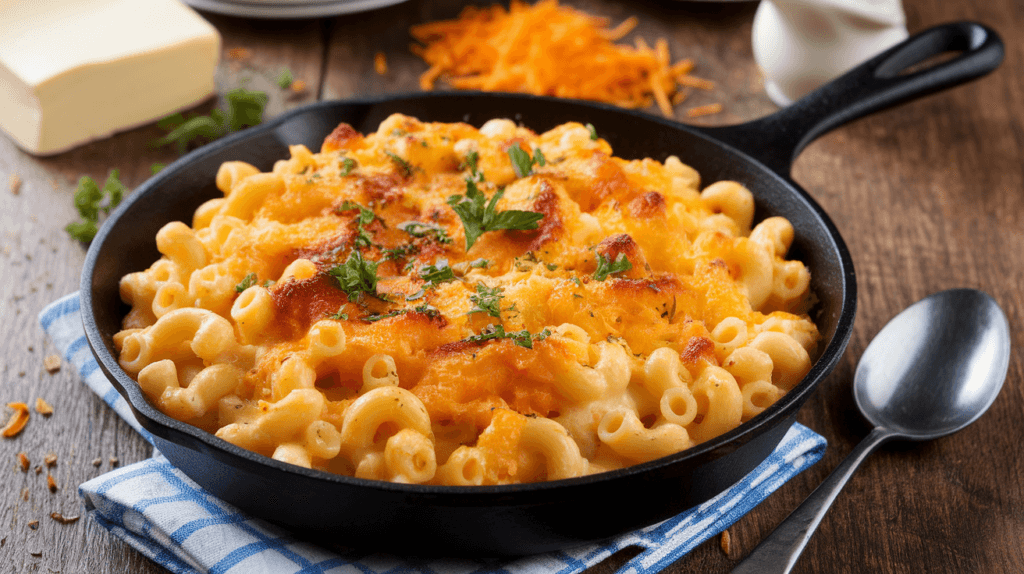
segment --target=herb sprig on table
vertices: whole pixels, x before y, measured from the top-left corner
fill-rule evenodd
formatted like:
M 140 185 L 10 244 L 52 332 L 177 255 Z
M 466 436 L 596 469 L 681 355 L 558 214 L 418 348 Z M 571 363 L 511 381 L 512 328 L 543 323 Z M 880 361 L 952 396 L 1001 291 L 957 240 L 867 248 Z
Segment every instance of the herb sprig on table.
M 173 114 L 160 120 L 156 125 L 170 132 L 153 143 L 158 147 L 174 144 L 180 153 L 184 153 L 193 141 L 212 141 L 243 128 L 261 124 L 264 110 L 269 98 L 265 92 L 247 90 L 242 87 L 227 92 L 224 96 L 227 109 L 214 108 L 209 115 L 195 115 L 187 118 L 181 113 Z
M 98 231 L 100 213 L 107 214 L 119 204 L 129 190 L 119 179 L 119 171 L 115 169 L 110 171 L 101 189 L 95 180 L 88 176 L 84 176 L 80 178 L 74 197 L 75 206 L 80 216 L 80 221 L 69 223 L 64 230 L 74 239 L 86 243 L 90 242 L 95 236 Z

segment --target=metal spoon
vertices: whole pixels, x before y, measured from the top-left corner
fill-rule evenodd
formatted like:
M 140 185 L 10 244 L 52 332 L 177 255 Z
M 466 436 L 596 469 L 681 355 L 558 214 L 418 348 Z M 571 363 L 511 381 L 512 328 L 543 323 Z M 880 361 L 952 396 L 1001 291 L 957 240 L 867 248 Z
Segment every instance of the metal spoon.
M 732 574 L 789 573 L 829 507 L 858 466 L 880 445 L 892 439 L 930 440 L 956 432 L 978 419 L 992 404 L 1005 381 L 1010 355 L 1010 337 L 1008 321 L 997 303 L 987 294 L 971 289 L 954 289 L 933 294 L 909 307 L 890 321 L 868 346 L 859 362 L 854 378 L 854 398 L 861 412 L 875 427 L 871 432 L 809 497 L 767 537 L 733 570 Z

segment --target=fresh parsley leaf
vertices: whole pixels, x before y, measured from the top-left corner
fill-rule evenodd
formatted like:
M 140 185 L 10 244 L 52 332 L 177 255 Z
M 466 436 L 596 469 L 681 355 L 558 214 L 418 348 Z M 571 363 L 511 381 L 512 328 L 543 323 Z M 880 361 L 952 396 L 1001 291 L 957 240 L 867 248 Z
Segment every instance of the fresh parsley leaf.
M 613 262 L 602 254 L 598 254 L 598 263 L 597 268 L 594 274 L 594 279 L 598 281 L 603 281 L 611 274 L 627 271 L 632 269 L 632 265 L 628 258 L 626 258 L 624 253 L 619 253 Z
M 437 317 L 441 315 L 440 310 L 433 306 L 425 303 L 418 306 L 413 309 L 415 312 L 424 314 L 430 317 Z
M 374 313 L 362 318 L 362 320 L 368 322 L 375 322 L 384 319 L 398 316 L 412 312 L 424 314 L 430 317 L 435 317 L 440 316 L 440 310 L 433 306 L 428 304 L 423 304 L 411 309 L 399 309 L 383 314 Z
M 244 277 L 242 281 L 235 286 L 235 292 L 241 293 L 250 287 L 257 283 L 257 276 L 255 272 L 250 272 Z
M 453 242 L 452 238 L 448 236 L 447 231 L 442 227 L 423 222 L 415 221 L 407 221 L 398 225 L 398 228 L 412 236 L 418 238 L 431 237 L 442 244 L 449 244 Z
M 197 116 L 187 119 L 179 113 L 168 116 L 157 122 L 158 126 L 170 132 L 153 143 L 158 147 L 174 143 L 180 152 L 184 152 L 190 143 L 197 140 L 213 141 L 231 132 L 261 123 L 263 111 L 268 100 L 266 93 L 238 88 L 225 94 L 224 98 L 227 106 L 227 110 L 213 109 L 208 116 Z
M 534 163 L 534 159 L 517 144 L 509 147 L 507 153 L 513 168 L 518 178 L 523 178 L 529 176 L 532 172 L 532 167 Z
M 539 147 L 534 149 L 534 161 L 538 166 L 543 167 L 546 165 L 547 161 L 540 148 Z
M 155 175 L 161 171 L 165 168 L 166 168 L 166 164 L 160 163 L 155 163 L 151 165 L 151 175 Z
M 96 222 L 89 220 L 82 220 L 84 221 L 73 222 L 64 227 L 65 231 L 74 239 L 84 243 L 88 243 L 94 238 L 98 231 L 98 227 Z
M 489 288 L 482 283 L 478 283 L 475 288 L 477 295 L 470 295 L 470 300 L 476 305 L 469 310 L 467 314 L 481 312 L 486 313 L 491 316 L 500 319 L 501 315 L 500 302 L 504 295 L 502 295 L 503 290 L 501 287 Z
M 247 127 L 259 125 L 262 121 L 262 115 L 269 98 L 265 92 L 247 90 L 243 88 L 237 88 L 226 93 L 225 98 L 228 107 L 225 126 L 231 131 L 237 131 Z
M 550 271 L 554 271 L 558 269 L 558 266 L 555 264 L 545 264 L 545 267 Z
M 420 277 L 426 281 L 425 288 L 429 288 L 436 287 L 442 283 L 454 281 L 457 279 L 452 268 L 449 265 L 447 259 L 439 259 L 435 264 L 422 266 L 419 271 Z
M 396 248 L 381 248 L 381 250 L 384 255 L 383 261 L 400 259 L 419 252 L 419 247 L 414 244 L 405 244 L 394 247 Z
M 586 126 L 590 134 L 590 139 L 594 141 L 598 141 L 598 135 L 595 127 L 592 123 L 587 123 Z
M 344 177 L 349 175 L 353 169 L 357 167 L 357 163 L 354 159 L 346 157 L 341 160 L 341 168 L 339 172 L 340 176 Z
M 582 283 L 580 279 L 577 277 L 575 276 L 570 279 L 579 287 L 582 287 Z
M 409 311 L 405 309 L 399 309 L 384 314 L 380 314 L 374 313 L 366 316 L 362 318 L 363 321 L 368 322 L 374 322 L 382 320 L 388 318 L 395 317 L 404 314 Z
M 352 300 L 360 298 L 362 293 L 367 293 L 376 297 L 377 278 L 376 273 L 378 263 L 364 258 L 359 250 L 353 250 L 345 262 L 330 269 L 327 273 L 336 279 L 339 287 Z
M 527 230 L 536 229 L 540 220 L 545 216 L 541 213 L 517 210 L 496 212 L 496 204 L 504 194 L 504 190 L 498 190 L 488 203 L 483 194 L 477 187 L 473 181 L 467 179 L 467 193 L 463 196 L 455 195 L 448 197 L 447 202 L 458 215 L 462 221 L 465 233 L 467 253 L 482 233 L 490 231 L 503 230 Z
M 480 268 L 485 269 L 489 267 L 490 261 L 486 259 L 480 258 L 469 263 L 470 268 Z
M 464 166 L 474 173 L 478 171 L 478 163 L 479 155 L 477 151 L 474 150 L 467 153 L 465 161 Z
M 335 313 L 328 316 L 330 319 L 347 321 L 349 317 L 347 313 L 344 313 L 339 310 L 339 311 Z
M 65 230 L 72 238 L 86 243 L 92 240 L 98 231 L 100 211 L 107 214 L 121 202 L 128 190 L 119 179 L 119 170 L 110 170 L 102 188 L 89 176 L 81 177 L 74 196 L 74 204 L 81 218 L 80 222 L 74 222 L 66 226 Z
M 379 217 L 371 210 L 355 202 L 348 200 L 346 200 L 335 210 L 340 213 L 357 210 L 359 212 L 356 219 L 359 225 L 368 225 Z
M 294 80 L 294 76 L 289 68 L 285 67 L 280 72 L 276 79 L 276 83 L 281 89 L 285 89 L 289 88 L 292 84 Z
M 389 156 L 394 163 L 398 166 L 404 177 L 410 177 L 413 173 L 414 168 L 410 164 L 410 163 L 393 152 L 385 150 L 385 154 Z

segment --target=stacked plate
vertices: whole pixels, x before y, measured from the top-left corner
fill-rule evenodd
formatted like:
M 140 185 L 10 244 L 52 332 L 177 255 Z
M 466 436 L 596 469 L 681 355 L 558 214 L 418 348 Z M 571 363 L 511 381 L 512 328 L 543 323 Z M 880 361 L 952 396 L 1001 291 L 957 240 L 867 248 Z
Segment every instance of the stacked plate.
M 183 0 L 194 9 L 229 15 L 266 19 L 323 17 L 367 11 L 400 3 L 406 0 Z

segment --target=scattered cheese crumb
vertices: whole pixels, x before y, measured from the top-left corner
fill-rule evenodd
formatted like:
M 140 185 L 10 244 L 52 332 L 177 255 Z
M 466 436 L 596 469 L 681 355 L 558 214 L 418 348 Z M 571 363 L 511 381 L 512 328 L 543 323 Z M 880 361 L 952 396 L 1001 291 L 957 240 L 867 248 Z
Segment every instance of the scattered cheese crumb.
M 724 109 L 721 103 L 715 103 L 691 108 L 687 110 L 687 117 L 694 118 L 719 113 Z
M 18 460 L 22 470 L 22 472 L 27 472 L 31 465 L 31 463 L 27 455 L 23 452 L 19 452 L 17 455 Z
M 432 22 L 411 27 L 410 34 L 421 43 L 410 48 L 431 67 L 420 76 L 421 89 L 432 90 L 435 82 L 444 73 L 449 84 L 458 89 L 523 92 L 541 95 L 602 101 L 629 108 L 646 107 L 656 103 L 665 117 L 673 117 L 671 99 L 681 86 L 710 90 L 714 82 L 689 76 L 695 64 L 689 59 L 671 63 L 668 42 L 665 38 L 659 38 L 652 49 L 641 37 L 637 39 L 634 47 L 614 43 L 630 32 L 638 22 L 634 16 L 611 29 L 609 20 L 559 5 L 557 0 L 542 0 L 531 6 L 519 0 L 513 0 L 507 10 L 498 4 L 485 8 L 466 7 L 456 20 Z
M 386 57 L 383 52 L 376 52 L 374 59 L 374 68 L 377 74 L 383 76 L 387 74 L 388 69 Z
M 52 492 L 56 492 L 58 489 L 56 482 L 52 475 L 48 473 L 47 476 L 47 485 L 48 489 Z
M 29 529 L 34 530 L 38 529 L 39 524 L 38 520 L 35 520 L 28 522 L 27 525 Z
M 97 467 L 101 466 L 102 462 L 102 458 L 96 457 L 92 462 L 93 467 Z
M 61 367 L 61 357 L 57 354 L 50 354 L 44 358 L 44 366 L 47 371 L 52 374 L 58 372 Z
M 306 89 L 306 82 L 302 80 L 296 80 L 291 83 L 290 89 L 293 93 L 298 94 L 303 93 Z
M 7 407 L 15 411 L 5 426 L 0 432 L 4 438 L 12 438 L 16 436 L 23 430 L 29 419 L 30 414 L 28 406 L 24 403 L 20 402 L 7 403 Z
M 53 407 L 40 397 L 36 399 L 35 406 L 36 412 L 46 417 L 47 417 L 53 414 Z
M 22 182 L 21 178 L 16 174 L 11 174 L 9 177 L 9 188 L 10 192 L 14 195 L 19 195 Z
M 61 513 L 53 512 L 50 516 L 53 520 L 61 524 L 70 524 L 75 522 L 79 520 L 80 516 L 79 515 L 68 517 L 64 517 Z
M 118 466 L 119 462 L 118 458 L 112 456 L 109 458 L 109 462 L 112 467 L 114 467 Z
M 728 530 L 724 530 L 721 535 L 720 543 L 720 547 L 722 551 L 726 556 L 730 556 L 731 546 L 731 536 Z
M 58 459 L 57 455 L 53 453 L 48 453 L 44 459 L 44 463 L 49 467 L 55 466 Z

